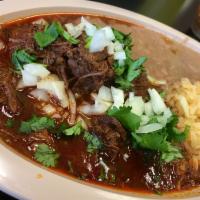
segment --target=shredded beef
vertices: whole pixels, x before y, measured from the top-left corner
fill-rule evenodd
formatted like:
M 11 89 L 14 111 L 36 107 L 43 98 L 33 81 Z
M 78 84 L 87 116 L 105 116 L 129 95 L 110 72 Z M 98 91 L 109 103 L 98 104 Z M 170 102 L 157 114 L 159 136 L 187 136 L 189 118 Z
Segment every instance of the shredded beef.
M 44 27 L 37 25 L 33 25 L 27 24 L 13 29 L 9 32 L 9 36 L 8 47 L 11 55 L 15 49 L 25 49 L 29 53 L 35 54 L 38 59 L 38 61 L 48 65 L 48 68 L 51 72 L 56 73 L 66 82 L 66 80 L 70 80 L 70 86 L 74 92 L 81 94 L 93 92 L 98 90 L 102 85 L 112 81 L 114 78 L 114 72 L 112 67 L 113 61 L 112 56 L 109 56 L 106 49 L 103 51 L 96 53 L 90 53 L 88 49 L 85 48 L 85 40 L 86 38 L 84 34 L 79 37 L 80 43 L 77 45 L 73 45 L 68 42 L 64 38 L 60 37 L 54 42 L 50 45 L 41 50 L 36 43 L 33 36 L 36 31 L 42 31 Z M 61 59 L 61 63 L 57 62 Z M 68 84 L 65 85 L 68 86 Z
M 96 53 L 90 53 L 88 49 L 85 48 L 85 41 L 84 37 L 79 37 L 80 43 L 79 45 L 72 45 L 68 42 L 64 41 L 64 39 L 60 38 L 46 48 L 42 51 L 37 51 L 37 57 L 42 60 L 43 63 L 48 65 L 48 69 L 52 72 L 58 74 L 60 78 L 61 78 L 65 81 L 67 88 L 70 80 L 70 86 L 74 92 L 76 92 L 80 94 L 89 93 L 93 91 L 98 91 L 101 85 L 109 81 L 112 81 L 114 77 L 114 72 L 112 67 L 113 59 L 108 54 L 106 50 Z
M 15 82 L 15 80 L 10 70 L 7 66 L 2 66 L 4 65 L 0 63 L 0 103 L 7 104 L 8 104 L 9 108 L 9 110 L 13 113 L 17 113 L 19 110 L 19 102 L 17 98 L 16 91 L 14 86 Z
M 8 44 L 8 48 L 10 51 L 10 53 L 18 49 L 25 49 L 31 53 L 35 53 L 36 45 L 35 41 L 33 37 L 35 31 L 37 31 L 41 29 L 41 26 L 28 24 L 25 24 L 25 25 L 17 27 L 16 27 L 8 32 L 8 37 L 9 39 Z
M 101 52 L 95 53 L 90 53 L 85 47 L 83 42 L 81 42 L 78 46 L 67 52 L 68 61 L 67 62 L 69 68 L 73 77 L 77 79 L 75 83 L 72 86 L 72 90 L 81 94 L 85 93 L 89 93 L 93 91 L 97 91 L 101 87 L 100 86 L 109 81 L 113 80 L 114 76 L 114 72 L 112 66 L 112 62 L 113 62 L 111 58 L 105 50 Z
M 126 139 L 126 132 L 120 123 L 120 122 L 115 119 L 115 118 L 107 116 L 103 115 L 105 116 L 100 115 L 102 116 L 93 116 L 91 120 L 91 125 L 89 129 L 89 131 L 93 133 L 102 140 L 103 143 L 106 149 L 110 150 L 112 152 L 116 155 L 119 152 L 120 148 L 121 147 L 122 147 Z
M 137 96 L 141 96 L 146 97 L 147 95 L 147 89 L 149 88 L 150 84 L 147 78 L 146 73 L 147 72 L 143 72 L 140 77 L 135 80 L 134 80 L 133 84 L 134 82 L 134 91 L 135 91 Z
M 24 137 L 24 140 L 31 148 L 33 150 L 35 149 L 35 145 L 44 143 L 48 145 L 53 146 L 54 142 L 53 138 L 52 137 L 48 132 L 47 130 L 42 130 L 42 131 L 34 133 L 32 133 Z

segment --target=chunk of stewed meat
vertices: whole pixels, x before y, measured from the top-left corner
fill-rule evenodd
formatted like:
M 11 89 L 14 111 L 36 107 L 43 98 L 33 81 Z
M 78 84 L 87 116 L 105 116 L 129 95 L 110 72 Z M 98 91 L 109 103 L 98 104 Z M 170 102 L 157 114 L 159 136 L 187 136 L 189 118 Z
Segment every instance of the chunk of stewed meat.
M 126 139 L 126 132 L 120 123 L 120 122 L 115 119 L 115 118 L 107 116 L 95 116 L 91 118 L 91 125 L 89 129 L 90 133 L 91 132 L 101 139 L 105 148 L 112 152 L 116 155 L 119 151 L 121 146 L 122 147 L 123 146 Z
M 67 61 L 68 67 L 71 73 L 72 77 L 74 77 L 76 80 L 72 86 L 72 90 L 81 94 L 85 93 L 89 93 L 95 91 L 99 91 L 97 90 L 101 87 L 100 86 L 109 81 L 113 80 L 114 76 L 114 72 L 112 67 L 113 63 L 113 59 L 108 54 L 106 50 L 96 53 L 90 53 L 88 49 L 85 48 L 85 41 L 82 36 L 80 44 L 76 47 L 72 48 L 72 50 L 67 52 Z

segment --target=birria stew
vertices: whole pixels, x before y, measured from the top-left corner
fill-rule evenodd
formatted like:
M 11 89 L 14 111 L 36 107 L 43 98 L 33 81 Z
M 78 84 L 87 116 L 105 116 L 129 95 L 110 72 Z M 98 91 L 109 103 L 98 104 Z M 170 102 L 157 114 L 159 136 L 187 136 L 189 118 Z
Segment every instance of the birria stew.
M 109 18 L 76 14 L 53 14 L 36 16 L 1 24 L 0 31 L 0 135 L 2 141 L 30 159 L 48 168 L 77 178 L 87 182 L 110 187 L 127 191 L 162 194 L 168 192 L 190 189 L 200 185 L 200 175 L 198 165 L 200 159 L 192 150 L 199 151 L 199 145 L 197 148 L 191 145 L 192 124 L 187 121 L 180 121 L 189 117 L 190 102 L 185 97 L 184 92 L 177 97 L 174 87 L 179 91 L 177 87 L 168 84 L 168 77 L 172 77 L 172 65 L 190 65 L 183 60 L 187 57 L 177 51 L 175 47 L 188 53 L 188 58 L 198 56 L 190 50 L 181 47 L 160 35 L 142 27 Z M 151 73 L 148 67 L 156 67 L 156 73 Z M 178 74 L 173 70 L 174 78 Z M 164 74 L 161 80 L 159 73 Z M 183 80 L 183 88 L 187 89 Z M 196 140 L 200 141 L 200 137 L 196 136 Z

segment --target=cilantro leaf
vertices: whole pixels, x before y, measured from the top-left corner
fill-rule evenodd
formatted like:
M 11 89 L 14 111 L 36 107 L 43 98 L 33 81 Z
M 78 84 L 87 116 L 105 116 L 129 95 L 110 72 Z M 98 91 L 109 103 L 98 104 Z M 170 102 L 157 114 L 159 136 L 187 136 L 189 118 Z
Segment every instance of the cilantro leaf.
M 51 37 L 56 39 L 59 35 L 58 28 L 58 22 L 53 22 L 52 24 L 46 27 L 45 28 L 44 34 L 45 33 L 51 36 Z
M 162 98 L 164 99 L 166 95 L 166 91 L 162 91 L 159 93 Z
M 115 36 L 115 39 L 124 45 L 124 50 L 126 55 L 126 59 L 122 66 L 121 67 L 117 61 L 115 61 L 113 66 L 116 75 L 115 82 L 121 89 L 128 90 L 133 86 L 132 81 L 140 76 L 143 71 L 144 71 L 143 64 L 147 59 L 147 58 L 143 56 L 138 58 L 139 59 L 133 60 L 131 57 L 132 43 L 132 39 L 130 35 L 131 34 L 125 34 L 115 29 L 113 29 L 113 32 Z
M 23 69 L 23 65 L 26 64 L 31 63 L 36 61 L 36 57 L 33 55 L 28 54 L 25 50 L 15 50 L 13 54 L 12 55 L 12 62 L 15 67 L 16 71 L 18 71 L 22 69 Z
M 79 42 L 79 40 L 72 36 L 66 31 L 65 31 L 60 22 L 56 22 L 57 30 L 60 36 L 64 37 L 66 40 L 72 44 L 78 44 Z
M 78 44 L 79 42 L 79 40 L 70 35 L 67 31 L 64 31 L 62 34 L 62 35 L 69 43 L 74 44 Z
M 57 30 L 57 24 L 58 23 L 54 22 L 52 24 L 46 27 L 44 32 L 37 32 L 34 34 L 34 38 L 39 46 L 42 48 L 46 47 L 47 46 L 56 40 L 59 35 L 59 34 Z
M 34 38 L 39 46 L 42 48 L 46 47 L 47 46 L 56 40 L 57 37 L 51 35 L 45 32 L 37 32 L 34 34 Z
M 147 59 L 146 57 L 141 57 L 136 60 L 132 60 L 131 58 L 127 58 L 124 66 L 119 66 L 115 61 L 114 68 L 115 73 L 117 76 L 115 79 L 115 83 L 119 85 L 119 87 L 125 90 L 127 90 L 131 88 L 133 86 L 132 81 L 140 76 L 143 71 L 144 71 L 143 64 Z
M 183 158 L 182 154 L 178 148 L 174 146 L 172 146 L 169 142 L 169 150 L 166 152 L 162 152 L 161 156 L 161 160 L 162 160 L 168 163 L 174 160 Z
M 112 107 L 114 108 L 110 108 L 107 112 L 107 115 L 111 116 L 117 119 L 124 127 L 130 131 L 134 131 L 133 132 L 137 130 L 138 129 L 140 125 L 141 119 L 140 117 L 131 112 L 131 107 L 122 107 L 118 108 L 116 107 Z
M 174 146 L 169 142 L 165 139 L 167 139 L 167 136 L 165 132 L 159 131 L 157 132 L 141 134 L 131 133 L 133 137 L 133 138 L 138 146 L 145 149 L 148 149 L 160 152 L 161 154 L 161 160 L 165 161 L 166 162 L 170 162 L 175 159 L 182 158 L 182 155 L 178 147 Z
M 59 155 L 54 149 L 49 147 L 48 145 L 43 143 L 44 144 L 38 144 L 38 145 L 35 152 L 34 157 L 35 160 L 43 164 L 44 166 L 49 167 L 55 167 L 58 161 Z
M 53 133 L 56 138 L 59 139 L 60 139 L 63 134 L 63 131 L 68 128 L 70 127 L 65 123 L 62 123 L 60 126 L 50 130 L 51 132 L 52 133 Z
M 89 133 L 90 132 L 85 131 L 83 138 L 88 144 L 87 149 L 88 152 L 91 153 L 92 153 L 96 150 L 100 149 L 102 146 L 102 144 L 98 137 Z
M 118 63 L 120 62 L 116 61 L 115 60 L 113 67 L 114 67 L 114 71 L 117 76 L 121 76 L 124 72 L 125 70 L 125 66 Z
M 116 41 L 117 40 L 121 43 L 123 43 L 125 36 L 126 35 L 122 32 L 117 30 L 118 29 L 112 28 Z
M 46 47 L 47 46 L 53 42 L 60 36 L 64 37 L 66 40 L 72 44 L 78 44 L 79 42 L 79 40 L 78 40 L 72 36 L 66 31 L 64 29 L 61 24 L 62 23 L 55 21 L 57 22 L 54 22 L 50 25 L 46 27 L 45 28 L 44 32 L 37 32 L 34 34 L 34 38 L 39 46 L 42 48 Z
M 191 126 L 186 126 L 183 132 L 181 132 L 175 127 L 173 127 L 171 131 L 169 131 L 168 139 L 173 141 L 176 142 L 182 142 L 187 139 L 189 133 L 190 127 Z
M 67 136 L 69 136 L 76 135 L 74 136 L 80 135 L 82 131 L 82 127 L 81 122 L 76 123 L 74 126 L 73 126 L 64 130 L 63 133 L 64 134 Z
M 130 32 L 129 34 L 125 34 L 122 32 L 114 28 L 112 29 L 115 36 L 115 39 L 121 43 L 125 45 L 124 46 L 125 52 L 128 57 L 130 57 L 130 54 L 132 46 L 132 39 L 130 35 Z
M 143 64 L 147 59 L 147 58 L 143 56 L 144 57 L 141 57 L 134 61 L 132 59 L 128 59 L 128 67 L 127 76 L 127 80 L 130 82 L 134 80 L 136 78 L 141 74 L 143 70 L 142 66 Z
M 91 42 L 93 37 L 91 36 L 90 36 L 86 38 L 86 41 L 85 48 L 89 49 Z
M 132 85 L 133 86 L 132 82 L 127 81 L 127 80 L 122 77 L 116 77 L 115 79 L 115 83 L 120 86 L 118 87 L 124 90 L 128 90 L 131 89 Z
M 5 127 L 12 128 L 14 125 L 14 119 L 9 119 L 7 120 L 5 125 L 7 126 Z
M 176 127 L 176 126 L 178 123 L 178 119 L 177 115 L 173 114 L 168 120 L 167 126 L 166 126 L 168 134 L 168 138 L 167 138 L 169 141 L 180 142 L 184 141 L 187 137 L 189 133 L 190 127 L 188 126 L 186 126 L 183 132 L 179 131 Z
M 44 129 L 50 129 L 55 127 L 55 123 L 54 119 L 52 119 L 48 117 L 39 117 L 33 116 L 30 120 L 26 121 L 22 121 L 20 127 L 19 131 L 23 133 L 31 133 L 32 131 L 36 132 Z

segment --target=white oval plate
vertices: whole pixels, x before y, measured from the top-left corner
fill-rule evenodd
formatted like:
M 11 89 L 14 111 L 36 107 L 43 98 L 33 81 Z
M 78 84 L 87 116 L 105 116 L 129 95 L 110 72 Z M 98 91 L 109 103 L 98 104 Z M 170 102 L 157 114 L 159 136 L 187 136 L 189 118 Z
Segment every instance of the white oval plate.
M 36 165 L 21 156 L 19 156 L 4 145 L 0 143 L 0 190 L 1 190 L 17 198 L 24 199 L 47 200 L 56 200 L 54 199 L 62 200 L 66 199 L 71 200 L 127 200 L 146 199 L 140 195 L 132 194 L 131 193 L 125 194 L 109 191 L 104 188 L 103 189 L 96 186 L 87 185 L 70 178 L 62 177 Z M 200 52 L 200 46 L 198 42 L 179 32 L 169 27 L 151 19 L 129 11 L 115 7 L 103 4 L 80 0 L 9 0 L 0 1 L 0 23 L 10 20 L 35 14 L 55 12 L 76 12 L 96 14 L 104 15 L 124 20 L 131 21 L 137 24 L 143 25 L 145 27 L 161 33 L 168 37 L 180 42 L 198 52 Z M 196 200 L 200 197 L 191 197 L 190 199 Z M 156 198 L 154 195 L 148 198 Z

